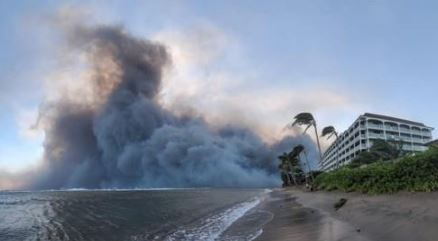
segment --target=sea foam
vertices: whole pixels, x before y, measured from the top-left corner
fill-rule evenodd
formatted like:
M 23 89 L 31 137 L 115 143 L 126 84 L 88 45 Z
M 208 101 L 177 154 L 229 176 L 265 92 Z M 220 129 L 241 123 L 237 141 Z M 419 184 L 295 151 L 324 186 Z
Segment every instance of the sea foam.
M 199 240 L 212 241 L 216 240 L 220 235 L 236 221 L 243 216 L 250 210 L 255 207 L 261 202 L 260 198 L 256 198 L 248 201 L 237 204 L 228 209 L 224 211 L 209 217 L 203 220 L 198 226 L 191 228 L 178 230 L 167 237 L 166 241 L 184 240 L 191 241 Z M 260 235 L 261 231 L 260 229 L 256 235 L 256 236 Z M 255 237 L 248 239 L 251 240 L 255 238 Z

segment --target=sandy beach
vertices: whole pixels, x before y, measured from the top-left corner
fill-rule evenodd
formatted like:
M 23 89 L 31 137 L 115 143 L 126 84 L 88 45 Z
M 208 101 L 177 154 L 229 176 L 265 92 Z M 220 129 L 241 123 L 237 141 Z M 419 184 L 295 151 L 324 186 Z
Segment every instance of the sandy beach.
M 438 193 L 400 193 L 389 195 L 379 195 L 373 196 L 356 193 L 330 192 L 307 192 L 297 189 L 279 189 L 272 191 L 270 197 L 259 207 L 273 214 L 273 219 L 263 227 L 263 233 L 255 240 L 286 240 L 309 241 L 333 241 L 342 240 L 363 241 L 367 240 L 372 241 L 438 241 Z M 335 210 L 334 204 L 342 198 L 346 198 L 347 202 L 339 210 Z

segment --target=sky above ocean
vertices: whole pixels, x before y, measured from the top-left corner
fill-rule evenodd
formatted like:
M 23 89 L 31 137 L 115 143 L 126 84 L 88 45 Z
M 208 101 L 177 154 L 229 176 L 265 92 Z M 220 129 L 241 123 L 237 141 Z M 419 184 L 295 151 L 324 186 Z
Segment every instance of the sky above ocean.
M 99 24 L 114 24 L 122 26 L 132 35 L 162 43 L 168 48 L 172 58 L 172 65 L 165 77 L 160 100 L 163 105 L 173 109 L 183 100 L 184 108 L 194 108 L 210 122 L 221 124 L 239 121 L 244 123 L 268 141 L 276 138 L 296 113 L 304 111 L 313 112 L 320 126 L 333 125 L 341 132 L 362 113 L 371 112 L 394 116 L 422 122 L 431 127 L 438 127 L 438 115 L 435 111 L 438 90 L 436 59 L 438 55 L 437 2 L 431 1 L 181 1 L 0 1 L 0 116 L 0 169 L 18 170 L 38 163 L 42 158 L 44 137 L 42 131 L 35 128 L 40 104 L 56 95 L 56 90 L 48 88 L 46 83 L 55 81 L 79 84 L 75 79 L 67 79 L 77 69 L 69 69 L 61 50 L 60 37 L 54 23 L 59 15 L 76 15 L 84 21 Z

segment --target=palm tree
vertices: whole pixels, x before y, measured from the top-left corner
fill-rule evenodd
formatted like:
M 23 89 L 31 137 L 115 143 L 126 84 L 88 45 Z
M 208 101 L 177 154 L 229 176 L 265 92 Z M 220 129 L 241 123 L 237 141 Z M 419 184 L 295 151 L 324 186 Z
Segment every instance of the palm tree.
M 313 171 L 311 169 L 309 164 L 306 150 L 304 149 L 303 151 L 305 159 L 306 164 L 308 169 L 308 171 L 310 174 L 310 175 L 312 182 L 314 182 L 314 178 Z
M 292 151 L 291 154 L 294 155 L 299 158 L 300 154 L 303 153 L 304 153 L 306 166 L 307 166 L 308 171 L 310 174 L 312 181 L 314 180 L 313 175 L 311 171 L 307 156 L 307 154 L 303 145 L 299 144 L 300 145 L 295 146 Z
M 299 169 L 299 160 L 295 157 L 292 156 L 290 152 L 288 155 L 287 153 L 287 164 L 289 167 L 291 175 L 291 177 L 294 183 L 294 185 L 296 185 L 298 184 L 296 175 L 297 173 L 297 169 Z
M 336 137 L 335 142 L 336 143 L 338 138 L 338 134 L 333 126 L 326 126 L 328 127 L 324 127 L 322 131 L 321 137 L 327 136 L 327 140 L 334 136 Z M 338 161 L 338 149 L 336 152 L 336 166 L 337 168 L 339 164 Z
M 328 135 L 327 139 L 331 138 L 333 135 L 336 136 L 337 139 L 338 135 L 338 134 L 333 126 L 328 126 L 323 128 L 321 136 L 323 137 Z
M 313 126 L 314 129 L 318 147 L 320 159 L 320 164 L 322 161 L 322 154 L 319 139 L 319 135 L 318 135 L 316 122 L 312 114 L 307 112 L 303 112 L 298 114 L 294 117 L 294 121 L 291 125 L 291 127 L 295 126 L 296 125 L 305 125 L 307 126 L 303 133 L 307 133 L 306 132 L 309 128 Z
M 290 160 L 290 156 L 288 153 L 284 153 L 278 157 L 281 161 L 280 167 L 287 177 L 287 179 L 288 183 L 292 184 L 293 182 L 296 186 L 297 185 L 296 181 L 292 173 L 293 173 L 293 169 Z
M 300 145 L 295 146 L 292 150 L 290 154 L 292 157 L 296 157 L 299 156 L 300 153 L 304 150 L 304 146 L 300 144 Z
M 283 187 L 288 186 L 290 182 L 288 173 L 288 169 L 289 169 L 287 165 L 286 164 L 282 162 L 278 167 L 281 171 L 281 178 L 283 182 Z

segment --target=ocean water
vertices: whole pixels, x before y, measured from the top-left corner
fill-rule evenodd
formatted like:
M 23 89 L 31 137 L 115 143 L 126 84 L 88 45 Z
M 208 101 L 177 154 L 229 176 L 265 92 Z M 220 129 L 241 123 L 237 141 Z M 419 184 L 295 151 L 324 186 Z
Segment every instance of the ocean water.
M 263 224 L 267 222 L 270 217 L 255 208 L 264 198 L 268 191 L 264 189 L 159 189 L 157 190 L 79 190 L 24 192 L 0 192 L 0 240 L 10 241 L 21 240 L 67 240 L 82 241 L 103 240 L 107 241 L 154 240 L 223 240 L 236 241 L 253 240 L 261 233 Z

